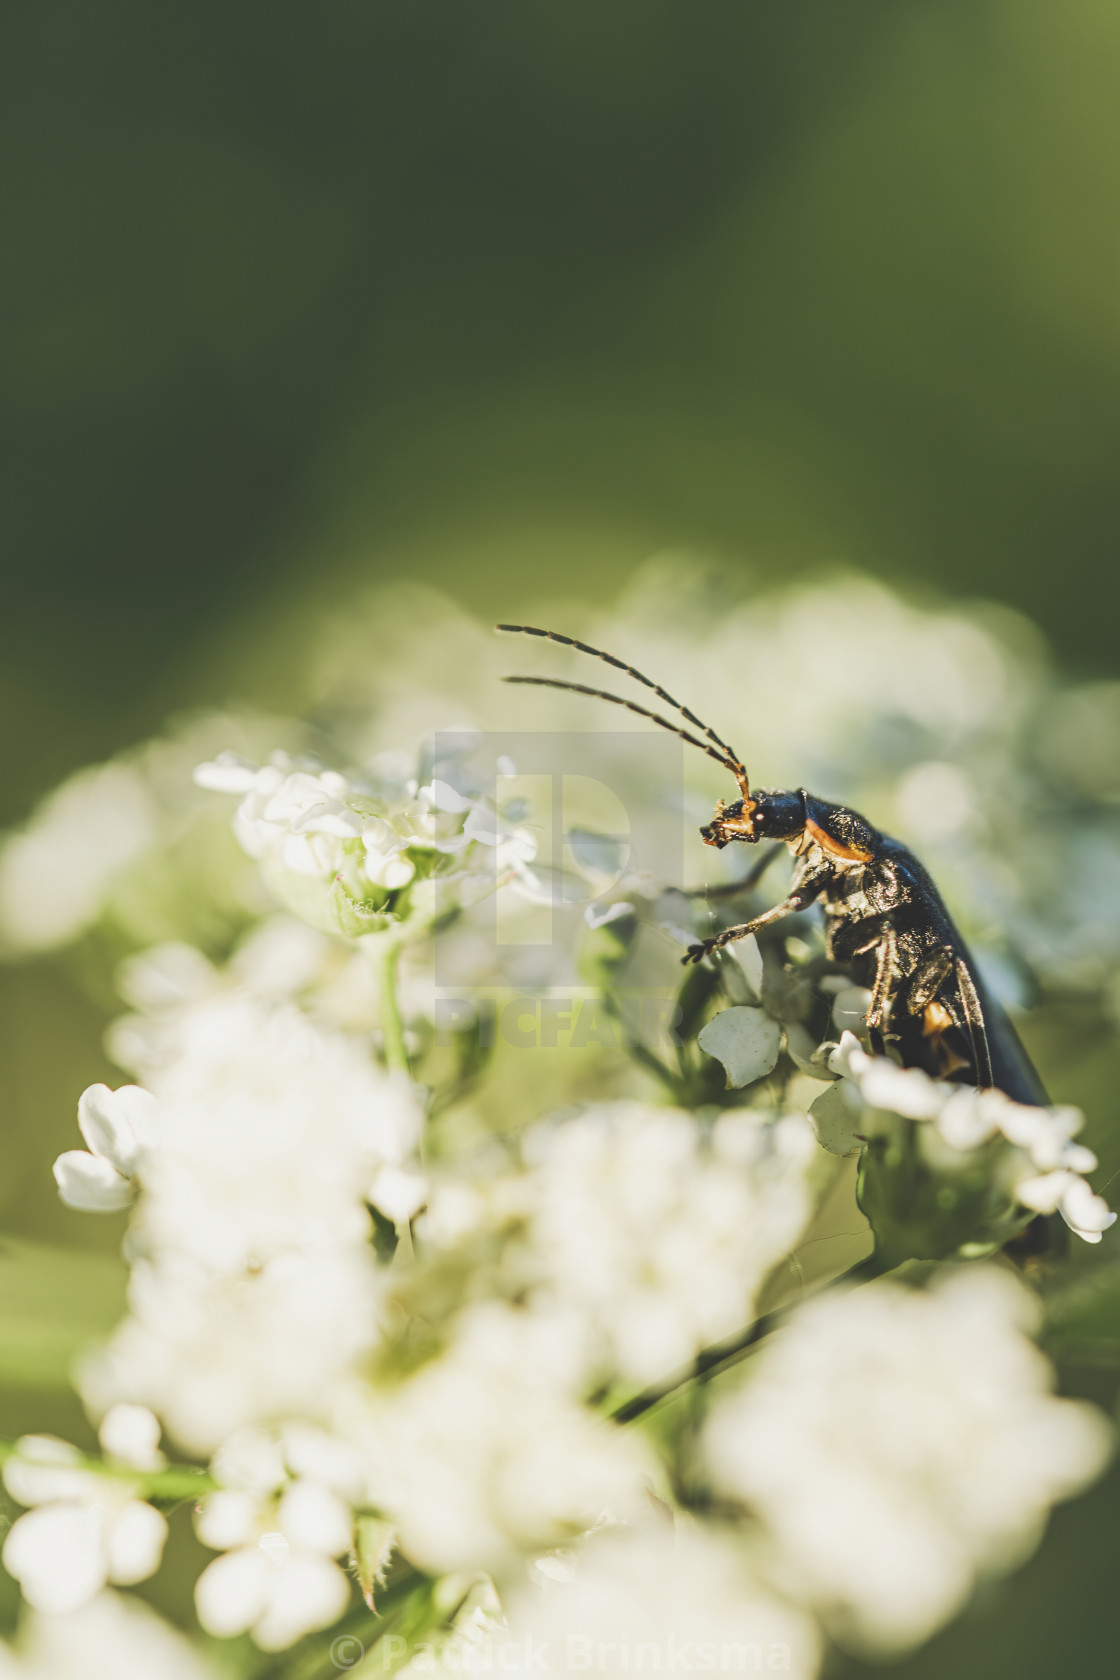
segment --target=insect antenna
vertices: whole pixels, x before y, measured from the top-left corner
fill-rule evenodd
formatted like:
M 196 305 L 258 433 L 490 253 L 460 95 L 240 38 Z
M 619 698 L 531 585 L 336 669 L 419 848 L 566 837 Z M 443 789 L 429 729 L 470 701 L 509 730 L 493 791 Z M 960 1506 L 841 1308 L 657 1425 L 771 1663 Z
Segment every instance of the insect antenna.
M 524 634 L 554 641 L 595 657 L 637 680 L 675 709 L 722 752 L 717 753 L 663 718 L 634 705 L 612 694 L 573 683 L 564 683 L 550 679 L 508 678 L 503 680 L 533 682 L 546 686 L 563 687 L 609 700 L 647 717 L 703 750 L 731 771 L 739 782 L 744 798 L 749 797 L 749 783 L 745 767 L 735 750 L 690 710 L 638 669 L 596 647 L 560 633 L 523 625 L 500 624 L 495 627 L 499 632 Z
M 551 687 L 600 698 L 629 710 L 657 724 L 700 750 L 737 776 L 741 773 L 745 776 L 742 765 L 660 715 L 634 702 L 609 692 L 577 683 L 548 677 L 514 675 L 501 678 L 506 683 Z

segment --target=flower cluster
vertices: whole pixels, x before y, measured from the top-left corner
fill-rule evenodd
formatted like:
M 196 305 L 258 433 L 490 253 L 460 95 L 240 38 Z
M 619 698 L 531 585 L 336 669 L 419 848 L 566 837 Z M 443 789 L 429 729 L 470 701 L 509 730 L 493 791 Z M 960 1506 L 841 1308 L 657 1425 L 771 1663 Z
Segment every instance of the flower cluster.
M 403 894 L 418 875 L 428 879 L 441 871 L 440 861 L 482 847 L 473 859 L 474 873 L 501 884 L 532 880 L 527 868 L 537 853 L 532 830 L 515 821 L 484 793 L 462 793 L 450 782 L 436 775 L 425 786 L 385 774 L 354 778 L 309 759 L 298 760 L 278 752 L 261 768 L 227 750 L 195 769 L 194 778 L 200 788 L 242 796 L 232 824 L 244 852 L 258 861 L 273 888 L 297 913 L 329 932 L 356 933 L 375 930 L 404 914 Z M 497 772 L 513 774 L 513 765 L 503 760 Z
M 653 1381 L 749 1322 L 764 1278 L 797 1244 L 813 1210 L 807 1175 L 815 1149 L 804 1115 L 791 1114 L 773 1122 L 731 1111 L 720 1116 L 707 1137 L 686 1113 L 634 1104 L 607 1105 L 543 1129 L 529 1140 L 532 1160 L 529 1269 L 539 1274 L 538 1296 L 557 1308 L 578 1313 L 599 1345 L 602 1368 L 639 1384 Z
M 978 1572 L 1011 1568 L 1033 1550 L 1050 1503 L 1086 1485 L 1107 1461 L 1112 1440 L 1103 1416 L 1087 1404 L 1052 1398 L 1050 1368 L 1025 1334 L 1038 1325 L 1037 1305 L 1027 1291 L 1006 1273 L 979 1269 L 948 1273 L 924 1291 L 882 1282 L 807 1305 L 761 1354 L 749 1381 L 717 1405 L 707 1425 L 705 1443 L 714 1479 L 725 1493 L 749 1506 L 766 1526 L 775 1578 L 820 1609 L 828 1627 L 865 1648 L 888 1653 L 925 1638 L 962 1604 Z
M 1016 1103 L 996 1089 L 981 1090 L 934 1080 L 919 1069 L 901 1069 L 886 1058 L 868 1055 L 852 1033 L 845 1033 L 830 1061 L 831 1069 L 853 1083 L 867 1108 L 892 1113 L 911 1120 L 931 1122 L 947 1149 L 962 1154 L 979 1149 L 997 1136 L 1009 1146 L 1002 1166 L 1015 1199 L 1021 1207 L 1043 1214 L 1060 1212 L 1067 1225 L 1088 1243 L 1097 1243 L 1118 1218 L 1101 1196 L 1094 1193 L 1082 1175 L 1093 1172 L 1099 1163 L 1091 1150 L 1072 1141 L 1084 1122 L 1078 1110 L 1069 1107 L 1043 1108 Z M 816 1112 L 827 1099 L 831 1115 L 847 1110 L 847 1128 L 840 1133 L 840 1152 L 874 1129 L 874 1116 L 860 1116 L 843 1091 L 835 1088 L 813 1106 Z
M 100 1432 L 101 1444 L 116 1475 L 86 1466 L 76 1448 L 52 1436 L 23 1437 L 3 1465 L 4 1487 L 17 1502 L 29 1508 L 11 1527 L 3 1546 L 3 1566 L 17 1579 L 28 1602 L 41 1611 L 67 1612 L 84 1606 L 106 1583 L 133 1584 L 150 1576 L 159 1566 L 168 1528 L 163 1514 L 139 1496 L 141 1483 L 129 1473 L 149 1470 L 162 1461 L 158 1452 L 159 1424 L 155 1416 L 140 1406 L 120 1404 L 105 1415 Z
M 808 916 L 766 928 L 715 963 L 681 970 L 681 946 L 714 926 L 720 903 L 690 894 L 604 815 L 597 832 L 532 802 L 511 761 L 485 744 L 398 751 L 448 712 L 405 637 L 376 666 L 320 657 L 308 684 L 334 769 L 308 752 L 309 729 L 214 718 L 69 788 L 0 851 L 0 930 L 11 948 L 46 948 L 83 933 L 88 972 L 112 956 L 124 1006 L 107 1045 L 134 1084 L 89 1086 L 77 1107 L 82 1142 L 54 1163 L 66 1206 L 127 1218 L 128 1307 L 116 1330 L 80 1358 L 75 1379 L 101 1451 L 34 1434 L 1 1448 L 6 1491 L 20 1507 L 2 1554 L 29 1607 L 11 1665 L 18 1674 L 80 1673 L 82 1641 L 102 1641 L 120 1672 L 208 1673 L 198 1652 L 119 1592 L 162 1568 L 194 1569 L 192 1627 L 223 1643 L 222 1671 L 292 1674 L 354 1637 L 379 1673 L 421 1656 L 484 1672 L 611 1670 L 744 1667 L 814 1679 L 832 1645 L 879 1655 L 913 1647 L 960 1610 L 977 1582 L 1023 1561 L 1052 1509 L 1099 1474 L 1112 1444 L 1103 1412 L 1053 1395 L 1040 1298 L 999 1252 L 1035 1215 L 1056 1212 L 1092 1246 L 1116 1219 L 1087 1181 L 1097 1164 L 1072 1109 L 1033 1108 L 871 1056 L 855 1036 L 866 1006 Z M 980 953 L 1012 1004 L 1017 979 L 1104 991 L 1120 941 L 1043 903 L 1051 842 L 1022 820 L 1042 774 L 1023 742 L 1051 742 L 1066 703 L 1023 645 L 965 613 L 926 613 L 853 580 L 705 614 L 662 581 L 590 634 L 722 717 L 728 664 L 742 673 L 742 721 L 727 725 L 753 771 L 839 795 L 941 855 L 965 915 L 989 893 L 1008 938 Z M 457 715 L 487 719 L 498 654 L 449 608 L 435 630 Z M 569 1051 L 503 1033 L 504 1010 L 552 1006 L 576 972 L 596 1027 Z M 579 953 L 546 950 L 538 921 L 503 921 L 513 894 L 519 915 L 573 910 Z M 522 721 L 598 723 L 577 697 L 531 692 Z M 709 763 L 687 761 L 686 806 L 707 816 Z M 836 681 L 845 625 L 857 627 L 868 655 Z M 1092 806 L 1084 824 L 1107 853 L 1109 813 Z M 441 1018 L 438 973 L 467 993 Z M 996 832 L 1014 835 L 990 894 Z M 773 901 L 744 886 L 746 915 Z M 72 869 L 67 838 L 88 824 Z

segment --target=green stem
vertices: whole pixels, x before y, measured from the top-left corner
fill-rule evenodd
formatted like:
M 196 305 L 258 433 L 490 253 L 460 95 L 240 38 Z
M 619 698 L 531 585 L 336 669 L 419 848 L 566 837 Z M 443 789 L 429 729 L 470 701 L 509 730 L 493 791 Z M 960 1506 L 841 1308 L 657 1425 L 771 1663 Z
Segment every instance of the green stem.
M 174 1504 L 184 1500 L 196 1500 L 217 1489 L 219 1485 L 205 1469 L 183 1464 L 169 1464 L 154 1470 L 141 1470 L 120 1462 L 108 1461 L 92 1454 L 78 1453 L 72 1461 L 74 1467 L 131 1484 L 143 1498 L 162 1504 Z M 20 1442 L 5 1438 L 0 1441 L 0 1463 L 18 1453 Z
M 401 946 L 396 940 L 391 938 L 385 940 L 380 956 L 380 1009 L 383 1053 L 389 1071 L 409 1073 L 409 1064 L 397 993 L 397 971 Z
M 764 1315 L 733 1338 L 702 1351 L 691 1364 L 663 1382 L 640 1393 L 610 1413 L 611 1421 L 621 1424 L 630 1423 L 692 1383 L 704 1382 L 744 1357 L 757 1343 L 785 1323 L 801 1303 L 797 1302 Z M 813 1293 L 817 1295 L 839 1285 L 856 1285 L 871 1281 L 890 1269 L 875 1251 Z

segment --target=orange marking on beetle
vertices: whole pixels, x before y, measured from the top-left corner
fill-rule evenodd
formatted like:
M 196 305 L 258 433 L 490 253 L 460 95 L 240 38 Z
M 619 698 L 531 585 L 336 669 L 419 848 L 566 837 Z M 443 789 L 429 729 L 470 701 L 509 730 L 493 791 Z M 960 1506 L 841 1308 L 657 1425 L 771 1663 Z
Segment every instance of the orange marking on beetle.
M 941 1003 L 935 1000 L 926 1004 L 923 1013 L 923 1036 L 934 1037 L 949 1030 L 954 1025 L 952 1017 L 946 1007 Z
M 834 857 L 848 861 L 859 862 L 871 861 L 873 853 L 849 846 L 830 835 L 811 819 L 806 819 L 806 829 L 812 838 L 825 852 Z

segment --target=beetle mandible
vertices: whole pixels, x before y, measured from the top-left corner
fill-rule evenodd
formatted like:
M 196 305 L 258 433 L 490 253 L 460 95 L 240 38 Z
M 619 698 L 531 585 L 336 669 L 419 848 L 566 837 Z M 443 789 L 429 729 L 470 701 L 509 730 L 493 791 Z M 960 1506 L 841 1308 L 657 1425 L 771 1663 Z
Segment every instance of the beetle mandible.
M 700 731 L 699 737 L 653 711 L 613 693 L 574 682 L 540 676 L 511 676 L 506 681 L 565 689 L 605 700 L 646 718 L 706 753 L 734 776 L 741 796 L 729 805 L 720 800 L 711 821 L 699 830 L 704 843 L 719 849 L 731 843 L 784 842 L 795 859 L 794 875 L 786 899 L 761 914 L 690 946 L 682 961 L 696 964 L 716 950 L 819 901 L 825 914 L 828 955 L 872 994 L 865 1022 L 874 1048 L 883 1054 L 889 1041 L 906 1067 L 921 1067 L 934 1076 L 1000 1090 L 1017 1102 L 1043 1105 L 1048 1099 L 1039 1077 L 1002 1007 L 991 996 L 928 871 L 906 846 L 876 829 L 857 812 L 801 790 L 751 789 L 745 765 L 729 744 L 659 685 L 625 661 L 575 638 L 530 626 L 501 624 L 497 630 L 547 639 L 595 657 L 643 684 Z

